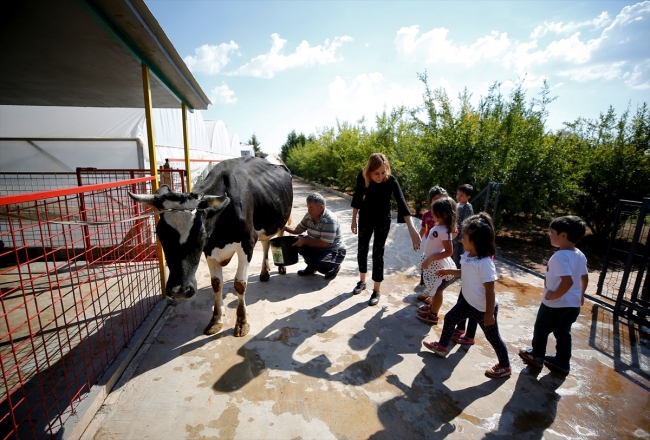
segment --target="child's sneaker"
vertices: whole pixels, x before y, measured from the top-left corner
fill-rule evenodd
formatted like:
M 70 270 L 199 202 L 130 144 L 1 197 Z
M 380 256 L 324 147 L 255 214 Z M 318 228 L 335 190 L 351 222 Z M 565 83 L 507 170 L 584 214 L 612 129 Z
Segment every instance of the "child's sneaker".
M 559 372 L 563 374 L 570 374 L 570 363 L 558 363 L 555 356 L 545 356 L 543 362 L 549 369 Z
M 543 358 L 539 357 L 534 357 L 532 347 L 524 350 L 522 349 L 518 353 L 522 360 L 526 362 L 529 366 L 537 368 L 543 368 Z
M 494 378 L 500 378 L 507 377 L 511 375 L 511 367 L 504 367 L 499 364 L 497 364 L 492 367 L 486 370 L 485 373 L 488 376 Z
M 434 314 L 429 311 L 425 311 L 427 312 L 420 312 L 417 314 L 417 318 L 422 321 L 432 325 L 437 325 L 439 320 L 438 315 Z
M 448 352 L 446 348 L 441 346 L 438 342 L 431 342 L 423 341 L 423 345 L 428 349 L 432 351 L 441 357 L 446 357 L 448 353 Z
M 473 340 L 469 338 L 463 334 L 459 335 L 454 335 L 452 336 L 452 340 L 458 344 L 463 345 L 468 345 L 470 346 L 475 344 L 474 338 Z

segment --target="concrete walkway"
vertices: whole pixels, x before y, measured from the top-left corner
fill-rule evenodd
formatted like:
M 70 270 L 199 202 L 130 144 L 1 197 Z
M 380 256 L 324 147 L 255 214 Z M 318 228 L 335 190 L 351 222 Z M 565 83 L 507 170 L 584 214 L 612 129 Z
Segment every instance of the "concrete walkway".
M 406 226 L 393 224 L 387 245 L 385 281 L 379 306 L 368 307 L 369 290 L 355 297 L 350 293 L 358 279 L 356 260 L 356 238 L 350 231 L 351 210 L 348 201 L 324 192 L 329 208 L 338 214 L 349 252 L 338 277 L 328 283 L 321 275 L 300 279 L 296 273 L 304 264 L 291 265 L 284 277 L 273 271 L 269 283 L 259 283 L 260 252 L 253 257 L 246 297 L 251 331 L 245 338 L 235 338 L 232 333 L 237 302 L 232 285 L 234 262 L 225 269 L 225 329 L 219 334 L 207 337 L 201 332 L 210 319 L 213 300 L 206 263 L 202 262 L 197 278 L 200 290 L 193 299 L 171 305 L 83 436 L 88 439 L 365 439 L 471 438 L 650 438 L 650 349 L 648 330 L 613 321 L 611 314 L 590 303 L 585 305 L 574 328 L 574 355 L 571 374 L 563 378 L 545 369 L 531 372 L 517 356 L 518 349 L 529 345 L 544 280 L 497 261 L 500 278 L 496 288 L 500 306 L 499 325 L 509 350 L 514 375 L 507 379 L 488 379 L 483 373 L 497 358 L 479 330 L 476 345 L 468 348 L 450 345 L 450 354 L 445 360 L 423 348 L 421 341 L 438 337 L 443 324 L 431 327 L 415 319 L 419 277 L 416 267 L 420 256 L 411 249 Z M 299 221 L 306 211 L 305 198 L 311 187 L 294 179 L 294 221 Z M 459 291 L 458 283 L 447 289 L 442 314 L 454 305 Z M 549 338 L 549 352 L 554 352 L 554 339 Z

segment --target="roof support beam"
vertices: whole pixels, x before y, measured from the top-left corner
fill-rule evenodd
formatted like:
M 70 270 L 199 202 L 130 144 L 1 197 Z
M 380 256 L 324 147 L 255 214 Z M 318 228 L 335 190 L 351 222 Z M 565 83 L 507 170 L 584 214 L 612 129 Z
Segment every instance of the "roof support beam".
M 187 109 L 185 104 L 182 104 L 182 121 L 183 131 L 184 151 L 185 167 L 186 171 L 187 189 L 188 193 L 192 191 L 191 180 L 190 154 L 189 147 L 189 136 L 187 120 Z
M 152 192 L 156 192 L 159 188 L 159 183 L 158 179 L 154 130 L 153 111 L 150 87 L 150 76 L 149 67 L 143 64 L 142 67 L 142 73 L 144 104 L 146 119 L 146 123 L 151 175 L 155 178 L 152 182 Z M 159 266 L 159 271 L 161 279 L 162 297 L 166 299 L 166 269 L 165 258 L 160 240 L 157 237 L 157 247 Z M 159 216 L 154 216 L 156 227 L 159 220 Z

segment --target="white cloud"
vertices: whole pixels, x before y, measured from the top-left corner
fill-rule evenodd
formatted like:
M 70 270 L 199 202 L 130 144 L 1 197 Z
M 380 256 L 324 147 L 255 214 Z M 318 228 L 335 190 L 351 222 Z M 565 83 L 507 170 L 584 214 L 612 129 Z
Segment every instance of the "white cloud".
M 338 76 L 328 86 L 329 98 L 326 106 L 326 113 L 330 113 L 341 120 L 355 121 L 365 116 L 367 122 L 374 124 L 374 118 L 377 113 L 381 113 L 385 107 L 389 110 L 402 105 L 413 107 L 421 103 L 422 88 L 411 88 L 403 87 L 396 83 L 388 83 L 382 74 L 378 72 L 361 74 L 350 80 L 346 80 Z
M 268 53 L 257 56 L 231 74 L 236 75 L 251 76 L 265 78 L 271 78 L 278 72 L 297 67 L 333 63 L 343 60 L 337 54 L 337 50 L 346 42 L 353 41 L 352 37 L 346 36 L 336 37 L 330 42 L 329 38 L 321 45 L 311 47 L 308 42 L 304 40 L 298 45 L 293 53 L 286 55 L 282 53 L 288 40 L 281 39 L 277 32 L 271 35 L 272 41 L 272 45 Z
M 599 29 L 605 26 L 611 22 L 611 19 L 606 11 L 604 11 L 595 19 L 577 23 L 571 22 L 565 24 L 562 22 L 544 22 L 544 25 L 537 26 L 530 35 L 530 38 L 535 39 L 541 38 L 548 33 L 563 34 L 570 34 L 575 32 L 584 27 L 591 27 L 594 29 Z
M 218 103 L 233 104 L 237 102 L 237 97 L 235 96 L 235 92 L 230 89 L 224 82 L 222 85 L 216 87 L 211 90 L 210 95 L 210 100 L 214 103 Z
M 504 53 L 511 43 L 506 34 L 494 31 L 487 35 L 478 39 L 472 45 L 454 45 L 452 40 L 447 38 L 449 30 L 445 28 L 435 28 L 418 36 L 420 27 L 416 25 L 399 29 L 395 41 L 398 52 L 410 60 L 423 60 L 428 63 L 434 63 L 441 62 L 465 64 L 467 66 L 471 66 L 482 59 L 495 58 Z
M 478 63 L 500 65 L 520 77 L 526 76 L 525 87 L 532 87 L 547 79 L 562 77 L 581 82 L 594 81 L 622 80 L 629 87 L 637 89 L 650 88 L 648 76 L 648 52 L 650 48 L 650 28 L 647 23 L 650 16 L 650 0 L 626 6 L 612 20 L 607 12 L 603 12 L 595 18 L 581 22 L 546 22 L 533 30 L 528 41 L 510 40 L 505 32 L 494 31 L 469 45 L 457 44 L 449 37 L 449 29 L 437 28 L 421 34 L 418 26 L 404 27 L 398 30 L 395 42 L 399 54 L 407 60 L 432 64 L 464 64 L 468 66 Z M 551 41 L 541 39 L 546 36 L 552 36 Z M 587 31 L 588 37 L 583 36 L 581 31 Z
M 645 90 L 650 89 L 650 60 L 646 60 L 646 61 L 636 65 L 632 72 L 627 72 L 624 76 L 626 85 L 634 89 Z
M 205 73 L 211 75 L 219 73 L 224 66 L 230 61 L 229 55 L 231 52 L 236 53 L 239 47 L 232 39 L 229 43 L 222 43 L 218 45 L 211 45 L 205 44 L 195 49 L 195 56 L 188 56 L 183 59 L 190 70 L 195 73 Z

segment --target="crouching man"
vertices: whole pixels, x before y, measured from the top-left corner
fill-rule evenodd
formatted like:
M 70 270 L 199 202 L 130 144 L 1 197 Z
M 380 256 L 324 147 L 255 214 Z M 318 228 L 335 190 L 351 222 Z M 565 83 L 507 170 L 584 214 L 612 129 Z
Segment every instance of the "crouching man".
M 326 201 L 320 193 L 310 193 L 306 199 L 308 212 L 295 228 L 285 226 L 284 231 L 293 234 L 307 233 L 307 235 L 300 235 L 294 244 L 298 249 L 298 253 L 302 255 L 307 265 L 305 269 L 298 271 L 298 275 L 303 276 L 313 275 L 317 272 L 324 274 L 327 280 L 335 278 L 339 271 L 346 254 L 345 246 L 342 240 L 339 222 L 336 215 L 325 207 Z

